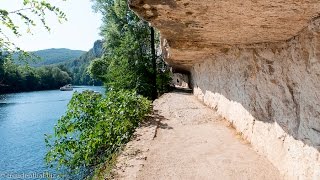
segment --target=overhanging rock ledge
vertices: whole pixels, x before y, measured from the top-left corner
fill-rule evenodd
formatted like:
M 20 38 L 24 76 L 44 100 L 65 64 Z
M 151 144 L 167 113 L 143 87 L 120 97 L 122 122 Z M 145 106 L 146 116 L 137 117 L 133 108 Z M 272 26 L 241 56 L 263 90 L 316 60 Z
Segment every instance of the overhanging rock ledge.
M 319 15 L 320 9 L 320 1 L 316 0 L 305 1 L 289 0 L 272 0 L 268 1 L 264 0 L 200 0 L 196 1 L 186 0 L 129 0 L 129 6 L 133 10 L 141 17 L 149 22 L 161 32 L 162 38 L 166 40 L 164 46 L 167 51 L 167 59 L 173 66 L 177 66 L 189 68 L 194 64 L 218 52 L 224 51 L 233 45 L 242 44 L 246 45 L 259 43 L 284 41 L 289 39 L 296 35 L 309 24 L 311 20 Z
M 320 0 L 314 0 L 199 0 L 195 1 L 187 0 L 129 0 L 129 6 L 141 17 L 150 23 L 160 31 L 162 38 L 162 49 L 167 62 L 177 69 L 189 70 L 194 95 L 210 107 L 216 109 L 218 113 L 231 122 L 244 138 L 251 142 L 252 147 L 262 155 L 267 157 L 280 171 L 287 179 L 319 179 L 320 175 L 320 20 L 319 16 L 320 8 Z

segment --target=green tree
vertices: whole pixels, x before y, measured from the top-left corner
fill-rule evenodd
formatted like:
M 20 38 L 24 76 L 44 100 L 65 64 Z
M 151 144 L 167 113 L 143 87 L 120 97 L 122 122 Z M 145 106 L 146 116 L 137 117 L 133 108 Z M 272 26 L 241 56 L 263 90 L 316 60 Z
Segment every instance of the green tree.
M 102 81 L 106 80 L 104 79 L 105 71 L 108 67 L 108 65 L 104 59 L 98 58 L 94 60 L 93 60 L 88 67 L 88 72 L 92 78 L 97 79 L 101 79 Z
M 55 166 L 72 174 L 81 174 L 77 177 L 71 177 L 74 179 L 80 179 L 88 175 L 92 175 L 93 169 L 98 168 L 100 163 L 108 162 L 114 153 L 118 152 L 122 145 L 128 141 L 141 120 L 143 120 L 150 111 L 151 102 L 142 96 L 155 99 L 153 90 L 157 87 L 163 88 L 160 83 L 165 83 L 168 71 L 165 64 L 160 57 L 156 56 L 157 35 L 147 23 L 139 19 L 128 7 L 126 0 L 95 0 L 95 8 L 103 14 L 103 24 L 101 28 L 104 39 L 104 44 L 105 50 L 102 57 L 92 61 L 88 69 L 91 76 L 103 80 L 108 89 L 105 97 L 92 92 L 76 93 L 70 102 L 66 114 L 59 121 L 55 129 L 54 137 L 48 136 L 47 143 L 49 149 L 46 158 L 48 164 Z M 76 73 L 82 74 L 80 81 L 86 78 L 84 75 L 87 71 L 77 65 Z M 156 81 L 156 74 L 161 78 Z
M 40 84 L 39 82 L 40 78 L 36 71 L 35 71 L 32 69 L 28 69 L 24 68 L 23 71 L 20 67 L 20 71 L 23 77 L 23 82 L 22 89 L 29 91 L 37 90 L 38 89 Z
M 5 59 L 6 59 L 4 55 L 0 52 L 0 87 L 5 85 L 3 84 L 4 78 L 4 72 L 5 74 L 4 67 Z
M 40 89 L 50 89 L 54 88 L 53 86 L 54 78 L 52 76 L 52 68 L 48 67 L 42 67 L 38 69 L 38 73 L 40 77 L 40 84 L 39 82 Z M 55 82 L 54 84 L 56 84 Z
M 9 38 L 10 34 L 20 37 L 25 32 L 32 33 L 32 28 L 36 26 L 37 24 L 41 24 L 46 30 L 50 31 L 50 28 L 47 24 L 46 19 L 47 15 L 53 13 L 57 18 L 61 22 L 67 19 L 65 14 L 57 7 L 47 2 L 47 0 L 21 0 L 21 5 L 22 5 L 20 9 L 12 10 L 10 11 L 6 9 L 0 8 L 0 87 L 0 93 L 23 91 L 27 91 L 45 88 L 54 87 L 49 85 L 45 87 L 41 84 L 41 77 L 38 70 L 33 68 L 23 68 L 17 65 L 12 62 L 12 56 L 17 50 L 20 57 L 25 59 L 30 58 L 36 58 L 18 47 Z M 67 76 L 62 76 L 65 78 Z
M 94 77 L 90 75 L 90 72 L 88 72 L 88 67 L 93 60 L 101 57 L 103 50 L 103 44 L 101 40 L 97 40 L 94 44 L 94 47 L 92 48 L 87 52 L 82 55 L 77 59 L 73 61 L 69 62 L 66 63 L 66 67 L 70 70 L 73 79 L 72 83 L 78 85 L 102 85 L 102 82 Z
M 67 72 L 63 71 L 59 68 L 57 67 L 53 67 L 52 72 L 52 76 L 54 80 L 56 88 L 57 87 L 62 86 L 71 82 L 72 79 L 71 78 Z
M 50 66 L 38 68 L 30 67 L 23 67 L 13 63 L 11 60 L 1 59 L 0 70 L 1 79 L 0 84 L 0 93 L 5 93 L 25 91 L 43 90 L 52 89 L 57 89 L 61 86 L 70 83 L 72 79 L 68 73 L 63 66 Z
M 68 109 L 66 113 L 58 122 L 54 129 L 55 131 L 54 136 L 48 135 L 46 139 L 47 146 L 49 149 L 46 158 L 46 162 L 50 165 L 55 167 L 62 173 L 61 175 L 65 177 L 72 176 L 68 179 L 83 179 L 88 176 L 91 176 L 96 168 L 110 159 L 114 153 L 118 151 L 130 138 L 138 125 L 150 111 L 151 103 L 146 98 L 139 96 L 133 91 L 121 91 L 108 91 L 105 97 L 100 94 L 90 91 L 86 91 L 82 93 L 75 93 L 68 105 Z
M 154 72 L 152 64 L 152 60 L 151 41 L 150 37 L 151 33 L 148 23 L 138 18 L 128 7 L 126 0 L 95 0 L 95 8 L 103 14 L 103 24 L 101 28 L 105 41 L 105 47 L 107 50 L 101 59 L 93 62 L 91 67 L 96 67 L 97 64 L 103 64 L 105 68 L 104 73 L 98 68 L 91 68 L 91 75 L 98 77 L 103 80 L 108 88 L 119 89 L 136 89 L 138 93 L 150 98 L 154 97 L 152 94 L 155 85 L 154 80 Z

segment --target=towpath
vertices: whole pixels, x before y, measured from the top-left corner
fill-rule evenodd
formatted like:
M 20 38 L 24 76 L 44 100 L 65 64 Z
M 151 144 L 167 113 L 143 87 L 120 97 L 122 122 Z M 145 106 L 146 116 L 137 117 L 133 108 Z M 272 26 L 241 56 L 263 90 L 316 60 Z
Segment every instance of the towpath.
M 215 179 L 219 180 L 232 179 L 276 180 L 281 178 L 277 169 L 265 158 L 259 155 L 251 148 L 249 143 L 245 142 L 241 138 L 230 125 L 213 110 L 207 107 L 200 102 L 191 94 L 180 92 L 172 92 L 164 95 L 154 102 L 154 106 L 155 114 L 138 129 L 132 141 L 128 143 L 126 147 L 117 160 L 116 166 L 113 172 L 113 179 L 139 179 L 143 180 L 160 179 L 166 180 L 173 179 L 179 179 L 183 180 L 192 179 Z

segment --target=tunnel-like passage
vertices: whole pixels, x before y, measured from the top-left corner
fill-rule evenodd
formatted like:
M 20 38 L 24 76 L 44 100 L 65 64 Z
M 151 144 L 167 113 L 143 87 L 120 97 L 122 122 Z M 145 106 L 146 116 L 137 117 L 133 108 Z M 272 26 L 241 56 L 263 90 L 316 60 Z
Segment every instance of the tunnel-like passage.
M 257 151 L 264 155 L 285 175 L 290 178 L 314 179 L 320 177 L 320 56 L 320 2 L 315 0 L 309 1 L 281 0 L 261 1 L 245 0 L 241 1 L 233 0 L 201 0 L 197 1 L 183 0 L 130 0 L 129 5 L 139 16 L 148 21 L 159 30 L 162 36 L 162 50 L 167 62 L 175 68 L 190 72 L 188 85 L 192 86 L 195 95 L 207 105 L 217 110 L 218 113 L 233 123 L 236 128 L 252 145 Z

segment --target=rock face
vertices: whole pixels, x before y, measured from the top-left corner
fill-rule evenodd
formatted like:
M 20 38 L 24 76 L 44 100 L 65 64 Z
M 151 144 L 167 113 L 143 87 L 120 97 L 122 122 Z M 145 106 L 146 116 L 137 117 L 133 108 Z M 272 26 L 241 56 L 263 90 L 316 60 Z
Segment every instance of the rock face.
M 176 87 L 188 88 L 189 86 L 189 79 L 188 75 L 179 73 L 173 73 L 172 78 L 172 82 L 170 83 Z
M 298 36 L 287 43 L 262 44 L 258 47 L 245 49 L 235 46 L 226 53 L 219 53 L 201 63 L 194 65 L 192 72 L 194 94 L 209 106 L 217 110 L 220 114 L 233 123 L 236 129 L 243 134 L 244 138 L 251 142 L 254 148 L 269 159 L 281 172 L 290 178 L 315 179 L 320 177 L 320 95 L 320 40 L 319 21 L 317 21 Z
M 192 2 L 187 0 L 131 0 L 129 4 L 131 8 L 157 28 L 159 29 L 162 35 L 162 48 L 168 62 L 176 68 L 190 71 L 194 94 L 207 105 L 215 109 L 235 126 L 257 151 L 264 155 L 288 178 L 311 179 L 318 179 L 320 175 L 320 36 L 320 19 L 316 18 L 320 10 L 320 1 L 284 1 L 280 0 L 262 1 L 245 0 L 241 1 L 231 0 L 201 0 Z
M 299 31 L 306 27 L 312 18 L 317 17 L 320 11 L 320 1 L 314 0 L 305 1 L 289 0 L 261 0 L 200 0 L 196 1 L 186 0 L 130 0 L 129 3 L 130 8 L 137 12 L 143 18 L 148 21 L 160 31 L 164 39 L 166 39 L 167 59 L 171 61 L 176 66 L 190 68 L 194 63 L 206 58 L 219 51 L 223 51 L 231 45 L 238 44 L 249 44 L 287 40 L 298 34 Z
M 103 42 L 102 40 L 98 40 L 94 42 L 94 45 L 92 49 L 91 50 L 94 57 L 101 57 L 103 53 Z

